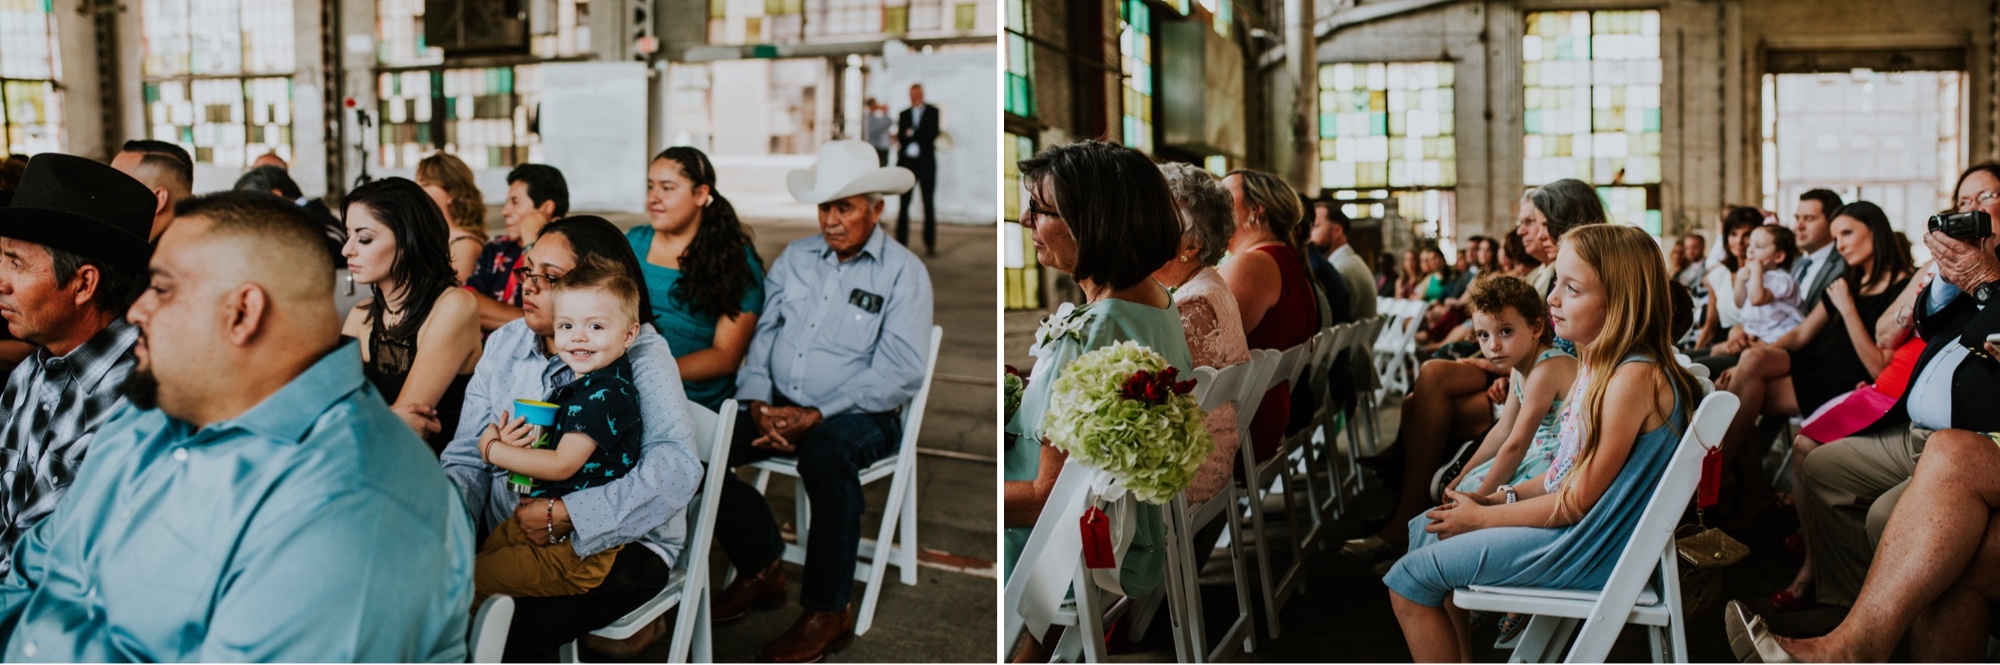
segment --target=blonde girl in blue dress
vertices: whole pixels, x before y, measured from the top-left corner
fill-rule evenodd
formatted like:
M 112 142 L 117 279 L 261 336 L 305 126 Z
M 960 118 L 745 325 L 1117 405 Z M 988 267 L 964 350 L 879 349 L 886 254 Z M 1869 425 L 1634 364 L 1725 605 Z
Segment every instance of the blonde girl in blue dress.
M 1416 662 L 1466 662 L 1471 651 L 1467 616 L 1448 602 L 1453 589 L 1477 584 L 1585 590 L 1601 590 L 1670 460 L 1699 394 L 1698 381 L 1674 360 L 1667 267 L 1655 241 L 1639 227 L 1591 224 L 1566 233 L 1555 265 L 1556 281 L 1548 302 L 1556 334 L 1577 344 L 1582 367 L 1558 419 L 1558 454 L 1541 477 L 1483 496 L 1448 490 L 1445 505 L 1427 512 L 1425 535 L 1439 540 L 1413 548 L 1385 577 L 1393 609 Z

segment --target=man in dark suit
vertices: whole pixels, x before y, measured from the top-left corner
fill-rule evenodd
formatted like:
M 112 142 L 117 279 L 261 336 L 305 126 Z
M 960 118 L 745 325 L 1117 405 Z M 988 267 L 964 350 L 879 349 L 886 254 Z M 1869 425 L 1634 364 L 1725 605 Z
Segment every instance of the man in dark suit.
M 911 204 L 914 198 L 911 193 L 921 193 L 924 210 L 924 223 L 923 236 L 928 255 L 935 256 L 935 212 L 933 196 L 936 184 L 936 167 L 934 143 L 939 134 L 940 123 L 939 110 L 925 103 L 923 86 L 916 84 L 909 89 L 911 106 L 899 114 L 897 129 L 897 141 L 900 146 L 897 163 L 913 172 L 917 181 L 917 192 L 902 194 L 896 236 L 897 241 L 907 247 Z

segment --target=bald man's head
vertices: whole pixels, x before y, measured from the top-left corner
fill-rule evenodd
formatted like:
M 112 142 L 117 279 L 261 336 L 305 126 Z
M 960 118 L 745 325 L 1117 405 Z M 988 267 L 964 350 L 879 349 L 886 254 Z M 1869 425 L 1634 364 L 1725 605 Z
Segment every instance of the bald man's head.
M 333 268 L 317 229 L 295 205 L 264 193 L 226 192 L 183 200 L 173 225 L 160 237 L 149 266 L 149 288 L 130 309 L 126 318 L 140 331 L 134 351 L 138 364 L 124 394 L 141 409 L 156 406 L 170 415 L 200 425 L 236 416 L 303 372 L 339 344 L 339 322 L 332 303 Z
M 186 199 L 176 206 L 176 220 L 199 218 L 207 222 L 189 229 L 191 239 L 221 256 L 229 256 L 231 264 L 218 273 L 263 285 L 282 301 L 316 302 L 331 299 L 335 267 L 326 253 L 324 234 L 300 207 L 264 194 L 238 191 L 217 193 Z

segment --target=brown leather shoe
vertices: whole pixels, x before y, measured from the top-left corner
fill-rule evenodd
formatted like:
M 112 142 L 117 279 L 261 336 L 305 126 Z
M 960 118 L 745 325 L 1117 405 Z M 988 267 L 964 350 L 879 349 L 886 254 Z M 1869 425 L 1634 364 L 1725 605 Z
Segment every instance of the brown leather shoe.
M 714 623 L 720 624 L 742 619 L 752 607 L 766 611 L 778 608 L 784 604 L 786 589 L 786 577 L 781 567 L 781 561 L 774 560 L 768 567 L 752 575 L 740 574 L 714 598 L 712 609 Z
M 846 648 L 853 640 L 854 619 L 850 610 L 844 609 L 837 612 L 806 611 L 781 637 L 766 646 L 758 655 L 760 661 L 777 663 L 814 663 L 822 661 L 827 655 Z

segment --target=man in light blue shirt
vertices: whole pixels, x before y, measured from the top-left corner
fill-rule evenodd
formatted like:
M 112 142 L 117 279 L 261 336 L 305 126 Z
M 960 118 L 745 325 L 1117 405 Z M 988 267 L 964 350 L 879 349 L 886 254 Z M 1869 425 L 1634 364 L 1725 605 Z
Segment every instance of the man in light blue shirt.
M 137 369 L 125 390 L 130 401 L 103 426 L 64 501 L 15 545 L 15 567 L 0 583 L 0 636 L 7 661 L 464 661 L 470 612 L 473 539 L 462 502 L 425 447 L 363 379 L 357 345 L 342 341 L 330 300 L 332 267 L 317 230 L 293 205 L 254 193 L 225 193 L 186 201 L 151 258 L 149 287 L 127 316 L 140 332 Z
M 651 599 L 664 587 L 687 539 L 685 509 L 702 481 L 701 466 L 691 450 L 693 431 L 678 369 L 666 340 L 647 323 L 627 352 L 639 392 L 643 433 L 642 454 L 634 471 L 614 481 L 554 499 L 526 499 L 509 488 L 506 473 L 482 461 L 477 442 L 480 430 L 515 409 L 513 399 L 541 400 L 576 377 L 559 356 L 550 352 L 554 333 L 550 285 L 590 256 L 613 261 L 640 279 L 638 262 L 619 229 L 600 217 L 580 216 L 554 221 L 542 229 L 534 247 L 524 254 L 521 278 L 523 316 L 493 331 L 468 386 L 456 435 L 441 455 L 444 468 L 472 508 L 481 540 L 506 519 L 518 519 L 530 538 L 563 537 L 581 558 L 618 546 L 636 543 L 619 551 L 603 584 L 575 596 L 517 598 L 505 650 L 507 661 L 548 662 L 558 660 L 560 647 L 609 624 Z M 602 651 L 639 652 L 659 635 L 643 630 L 624 645 L 600 645 Z M 643 292 L 639 312 L 652 311 Z
M 914 177 L 902 167 L 877 167 L 872 147 L 860 141 L 835 141 L 821 146 L 815 169 L 790 172 L 787 183 L 796 200 L 817 206 L 821 234 L 792 242 L 771 267 L 766 284 L 766 305 L 737 381 L 736 399 L 742 404 L 729 463 L 734 467 L 778 455 L 796 455 L 803 488 L 814 507 L 800 601 L 805 611 L 792 628 L 758 654 L 767 662 L 814 662 L 853 629 L 853 616 L 848 608 L 865 500 L 857 474 L 873 463 L 896 453 L 903 433 L 895 410 L 916 395 L 924 378 L 933 313 L 932 290 L 926 267 L 914 254 L 877 231 L 885 194 L 908 191 Z M 717 540 L 741 574 L 716 600 L 713 611 L 718 622 L 741 617 L 749 607 L 782 601 L 786 585 L 778 561 L 785 547 L 768 504 L 761 495 L 733 475 L 726 475 L 718 506 Z

